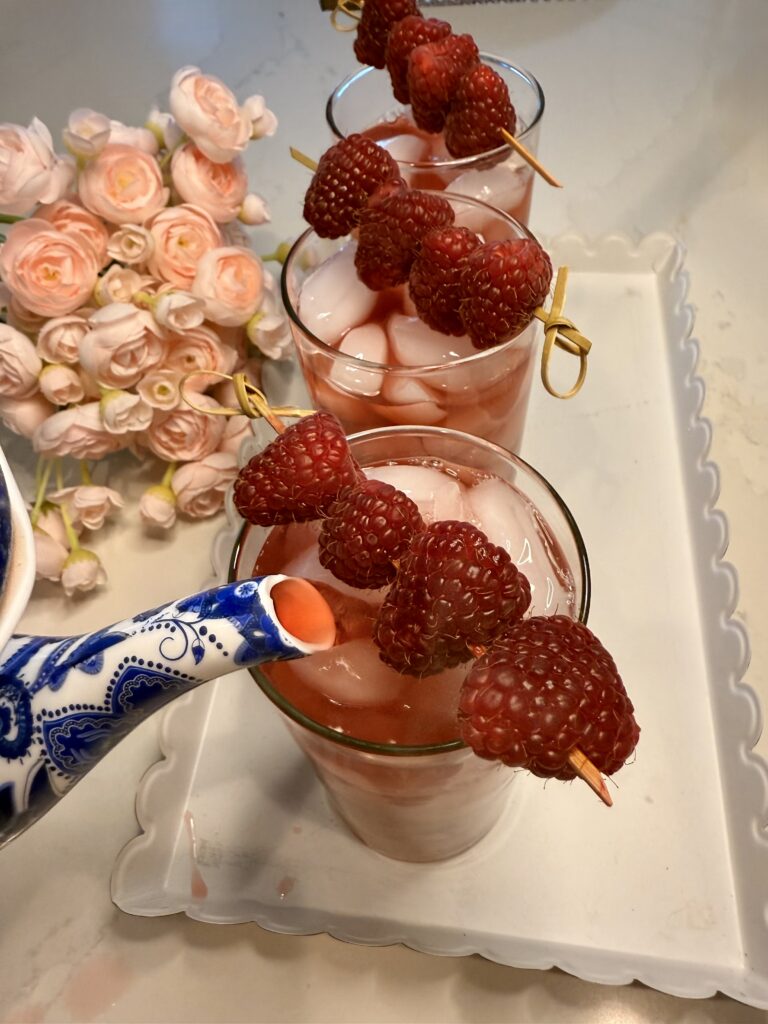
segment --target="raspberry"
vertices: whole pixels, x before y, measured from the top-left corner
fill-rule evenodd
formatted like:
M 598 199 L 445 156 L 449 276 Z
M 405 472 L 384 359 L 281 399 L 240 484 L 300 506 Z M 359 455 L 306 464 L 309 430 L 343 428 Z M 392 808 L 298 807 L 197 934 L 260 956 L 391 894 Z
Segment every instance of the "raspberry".
M 234 503 L 241 515 L 251 523 L 266 526 L 318 518 L 323 515 L 343 488 L 357 483 L 362 475 L 351 453 L 342 427 L 336 417 L 326 412 L 317 412 L 296 422 L 279 435 L 260 453 L 255 456 L 240 471 L 234 485 Z
M 407 82 L 414 120 L 423 130 L 435 133 L 442 131 L 444 123 L 460 81 L 468 70 L 479 61 L 479 51 L 471 35 L 451 35 L 436 42 L 422 44 L 411 51 L 408 64 Z
M 322 525 L 319 537 L 319 553 L 320 563 L 342 581 L 354 587 L 378 589 L 392 581 L 397 573 L 394 563 L 401 558 L 415 534 L 425 527 L 416 504 L 405 494 L 389 484 L 375 480 L 367 480 L 353 488 L 346 488 L 331 506 Z
M 361 134 L 352 134 L 327 150 L 322 156 L 305 196 L 303 212 L 305 218 L 321 238 L 336 238 L 347 234 L 355 227 L 360 212 L 364 207 L 369 197 L 380 186 L 391 179 L 399 179 L 397 163 L 388 152 Z
M 532 617 L 515 625 L 473 664 L 461 689 L 459 715 L 462 739 L 481 757 L 500 760 L 509 766 L 525 768 L 538 776 L 571 779 L 576 775 L 567 758 L 577 746 L 601 772 L 610 775 L 622 767 L 635 748 L 640 732 L 628 697 L 612 657 L 586 626 L 563 615 Z
M 421 16 L 411 15 L 396 22 L 392 27 L 387 40 L 385 56 L 386 66 L 390 76 L 394 96 L 400 103 L 407 104 L 411 101 L 408 87 L 408 59 L 412 50 L 417 46 L 442 39 L 451 34 L 451 26 L 446 22 L 433 18 L 426 19 Z
M 439 195 L 408 189 L 373 200 L 361 215 L 355 262 L 359 278 L 371 289 L 378 290 L 406 282 L 423 237 L 431 228 L 450 225 L 454 219 L 454 212 L 448 201 Z
M 372 65 L 380 69 L 385 68 L 385 53 L 388 35 L 394 23 L 408 16 L 420 16 L 415 0 L 366 0 L 358 26 L 354 47 L 355 55 L 360 63 Z
M 482 531 L 469 523 L 446 520 L 433 523 L 415 537 L 400 563 L 396 578 L 380 609 L 373 635 L 383 661 L 405 675 L 426 676 L 468 660 L 472 656 L 468 645 L 486 645 L 501 631 L 521 617 L 530 603 L 530 586 L 526 577 L 519 572 L 505 550 L 491 543 Z
M 420 250 L 411 268 L 409 279 L 409 293 L 420 318 L 432 328 L 445 334 L 459 336 L 466 332 L 459 311 L 461 293 L 459 284 L 461 271 L 468 255 L 481 244 L 479 237 L 467 228 L 454 226 L 430 231 L 423 237 Z
M 466 157 L 486 152 L 497 148 L 504 143 L 500 130 L 504 128 L 514 135 L 516 124 L 516 114 L 510 99 L 507 85 L 498 73 L 487 65 L 477 64 L 466 72 L 459 83 L 449 110 L 445 118 L 445 144 L 450 154 L 455 157 Z
M 542 304 L 548 293 L 552 274 L 551 263 L 547 254 L 534 239 L 514 239 L 483 244 L 467 256 L 460 273 L 461 302 L 459 311 L 466 330 L 476 348 L 484 349 L 514 337 L 530 323 L 535 309 Z

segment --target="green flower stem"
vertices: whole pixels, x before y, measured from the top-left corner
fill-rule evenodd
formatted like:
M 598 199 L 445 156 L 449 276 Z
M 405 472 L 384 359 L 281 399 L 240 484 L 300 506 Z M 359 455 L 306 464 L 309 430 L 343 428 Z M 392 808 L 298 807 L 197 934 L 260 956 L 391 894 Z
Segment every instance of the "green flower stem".
M 36 495 L 35 500 L 30 516 L 33 527 L 36 525 L 41 513 L 44 502 L 49 480 L 53 466 L 53 460 L 44 460 L 40 459 L 39 464 L 44 462 L 44 468 L 40 469 L 38 474 Z
M 83 484 L 90 487 L 93 483 L 90 471 L 87 462 L 84 460 L 80 462 L 81 479 Z
M 20 221 L 26 219 L 25 217 L 6 214 L 0 214 L 0 223 L 12 224 Z
M 62 519 L 71 552 L 74 553 L 80 550 L 80 543 L 66 508 L 65 502 L 58 506 Z

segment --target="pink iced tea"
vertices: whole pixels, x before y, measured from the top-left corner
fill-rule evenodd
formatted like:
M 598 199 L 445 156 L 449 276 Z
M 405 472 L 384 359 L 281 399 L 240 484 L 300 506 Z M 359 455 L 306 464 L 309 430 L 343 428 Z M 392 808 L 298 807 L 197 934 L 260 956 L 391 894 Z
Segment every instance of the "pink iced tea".
M 322 240 L 310 229 L 295 243 L 282 270 L 283 295 L 304 376 L 315 406 L 335 413 L 349 433 L 380 426 L 413 424 L 448 427 L 491 440 L 515 452 L 521 447 L 540 330 L 537 320 L 511 341 L 479 352 L 466 336 L 455 338 L 432 330 L 417 317 L 405 285 L 379 292 L 371 291 L 358 279 L 354 264 L 355 239 Z M 527 229 L 503 213 L 477 201 L 445 193 L 455 211 L 456 223 L 479 233 L 485 241 L 531 237 Z
M 413 188 L 447 190 L 483 201 L 507 214 L 527 225 L 530 211 L 534 173 L 528 164 L 506 144 L 491 152 L 467 158 L 454 158 L 447 152 L 442 135 L 424 132 L 414 123 L 409 107 L 401 105 L 394 99 L 388 72 L 365 66 L 345 79 L 329 98 L 326 110 L 327 120 L 335 136 L 339 139 L 356 132 L 365 134 L 389 150 L 398 163 L 402 177 Z M 516 137 L 535 155 L 537 151 L 540 125 L 544 109 L 544 97 L 540 85 L 530 73 L 490 54 L 481 54 L 481 60 L 502 76 L 507 84 L 517 117 Z
M 237 562 L 256 573 L 280 572 L 309 579 L 333 591 L 342 642 L 329 651 L 296 661 L 270 664 L 254 674 L 270 698 L 284 711 L 289 729 L 312 762 L 340 815 L 364 842 L 383 853 L 405 860 L 440 860 L 469 847 L 486 833 L 502 812 L 513 773 L 497 763 L 481 760 L 459 742 L 456 718 L 459 691 L 468 666 L 460 666 L 421 680 L 404 676 L 382 664 L 369 632 L 385 591 L 356 590 L 340 582 L 319 564 L 317 550 L 318 523 L 284 525 L 246 538 Z M 368 475 L 400 487 L 417 503 L 426 522 L 453 518 L 472 522 L 506 550 L 533 584 L 532 613 L 562 613 L 585 618 L 588 604 L 588 572 L 581 539 L 566 509 L 548 485 L 526 464 L 498 448 L 453 432 L 399 428 L 365 433 L 352 441 L 353 451 Z

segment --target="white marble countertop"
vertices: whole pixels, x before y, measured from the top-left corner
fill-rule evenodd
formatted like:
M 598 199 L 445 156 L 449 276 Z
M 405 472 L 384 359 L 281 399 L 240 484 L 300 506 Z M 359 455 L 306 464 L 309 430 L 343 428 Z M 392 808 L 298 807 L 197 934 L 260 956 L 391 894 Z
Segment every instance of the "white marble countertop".
M 768 93 L 768 2 L 762 0 L 530 0 L 440 8 L 457 31 L 472 31 L 482 48 L 509 56 L 539 76 L 548 101 L 539 156 L 568 184 L 561 193 L 537 183 L 530 226 L 543 236 L 574 229 L 588 236 L 618 229 L 635 237 L 661 229 L 684 241 L 707 395 L 704 411 L 714 425 L 713 457 L 722 471 L 721 505 L 731 524 L 730 558 L 741 576 L 738 615 L 749 628 L 753 654 L 748 680 L 768 702 L 768 631 L 765 624 L 765 571 L 768 564 L 768 364 L 758 310 L 768 266 L 768 134 L 763 100 Z M 250 926 L 209 927 L 181 917 L 146 919 L 121 914 L 110 902 L 109 878 L 116 854 L 137 831 L 132 802 L 140 776 L 158 758 L 157 720 L 152 719 L 136 731 L 53 812 L 0 854 L 0 1019 L 7 1021 L 432 1021 L 768 1022 L 768 1014 L 721 998 L 684 1001 L 635 985 L 618 989 L 587 984 L 558 972 L 519 971 L 471 958 L 436 958 L 401 948 L 360 948 L 323 937 L 281 936 Z M 298 231 L 306 172 L 287 157 L 289 143 L 316 154 L 327 146 L 323 104 L 333 85 L 354 66 L 350 37 L 333 33 L 312 0 L 71 0 L 4 0 L 0 55 L 0 120 L 24 123 L 37 114 L 57 133 L 74 107 L 91 106 L 133 124 L 154 101 L 164 105 L 171 74 L 182 64 L 197 64 L 225 79 L 241 96 L 262 92 L 281 120 L 277 137 L 252 148 L 249 159 L 256 186 L 271 203 L 274 224 L 259 235 L 260 251 Z M 203 556 L 186 558 L 172 578 L 139 565 L 97 599 L 69 605 L 52 589 L 38 589 L 22 625 L 42 632 L 65 618 L 67 631 L 88 629 L 197 587 L 208 570 Z M 199 523 L 190 534 L 189 551 L 204 551 L 217 526 Z M 105 547 L 126 542 L 106 536 Z

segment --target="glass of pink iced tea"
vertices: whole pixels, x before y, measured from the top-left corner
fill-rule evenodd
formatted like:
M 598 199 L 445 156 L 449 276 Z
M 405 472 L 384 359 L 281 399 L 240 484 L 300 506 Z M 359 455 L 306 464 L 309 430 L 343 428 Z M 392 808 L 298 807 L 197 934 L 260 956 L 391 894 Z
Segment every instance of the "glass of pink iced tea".
M 494 347 L 478 351 L 467 336 L 453 337 L 433 330 L 417 317 L 405 285 L 374 292 L 359 280 L 354 264 L 355 238 L 321 239 L 310 228 L 295 242 L 282 269 L 282 292 L 303 374 L 315 407 L 335 413 L 348 433 L 393 424 L 443 426 L 480 436 L 517 452 L 521 446 L 541 327 L 536 319 L 515 338 Z M 465 226 L 489 241 L 533 237 L 528 229 L 504 213 L 477 200 L 445 193 L 455 212 L 457 226 Z
M 446 190 L 481 200 L 509 214 L 523 224 L 528 224 L 535 171 L 506 143 L 489 152 L 466 158 L 452 158 L 445 147 L 442 134 L 430 134 L 417 127 L 412 118 L 409 106 L 402 105 L 394 98 L 388 71 L 365 66 L 343 80 L 332 93 L 326 105 L 326 115 L 331 131 L 339 139 L 354 133 L 364 133 L 389 151 L 398 163 L 402 177 L 412 188 Z M 494 55 L 480 53 L 480 60 L 494 69 L 506 81 L 517 120 L 515 135 L 533 155 L 537 155 L 540 127 L 545 105 L 544 95 L 540 85 L 531 73 Z
M 317 551 L 318 522 L 265 528 L 244 525 L 233 553 L 231 579 L 277 570 L 333 588 L 341 642 L 328 652 L 252 670 L 256 682 L 280 712 L 287 727 L 312 764 L 338 814 L 366 845 L 388 856 L 409 861 L 441 860 L 467 850 L 488 832 L 503 812 L 515 773 L 498 762 L 482 760 L 460 742 L 456 717 L 459 691 L 469 663 L 422 679 L 400 675 L 380 661 L 369 630 L 386 590 L 360 590 L 345 585 L 320 566 Z M 567 507 L 548 482 L 522 460 L 492 443 L 454 431 L 438 428 L 400 426 L 363 432 L 349 439 L 353 453 L 368 475 L 396 485 L 416 502 L 425 520 L 454 519 L 471 521 L 505 549 L 532 584 L 531 614 L 567 614 L 586 623 L 590 589 L 589 568 L 583 540 Z

